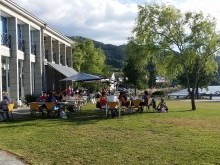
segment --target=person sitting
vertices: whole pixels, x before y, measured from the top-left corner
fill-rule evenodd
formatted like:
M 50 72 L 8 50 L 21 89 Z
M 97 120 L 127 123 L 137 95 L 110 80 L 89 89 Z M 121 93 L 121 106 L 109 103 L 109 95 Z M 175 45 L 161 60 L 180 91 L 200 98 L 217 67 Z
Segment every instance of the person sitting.
M 108 96 L 107 101 L 110 102 L 117 102 L 118 104 L 119 100 L 118 98 L 116 95 L 115 96 L 113 92 Z M 116 117 L 117 115 L 117 108 L 118 108 L 116 105 L 115 109 L 111 109 L 111 114 L 112 118 Z
M 54 97 L 52 92 L 50 92 L 49 91 L 48 96 L 46 100 L 46 102 L 55 102 L 56 104 L 57 101 L 55 97 Z M 53 110 L 55 111 L 59 110 L 59 106 L 55 105 L 54 104 Z
M 158 105 L 156 109 L 159 110 L 157 111 L 163 113 L 164 112 L 168 112 L 168 108 L 164 100 L 165 99 L 161 99 L 161 101 Z
M 120 93 L 118 99 L 121 104 L 121 106 L 127 107 L 127 109 L 130 105 L 130 101 L 127 101 L 127 97 L 125 93 L 121 92 Z
M 3 113 L 1 113 L 1 115 L 3 119 L 4 120 L 9 119 L 9 114 L 8 113 L 4 113 L 8 111 L 8 104 L 10 103 L 8 98 L 6 94 L 5 96 L 4 94 L 3 99 L 1 102 L 1 106 Z M 3 115 L 6 114 L 6 117 Z
M 44 92 L 42 94 L 38 99 L 39 102 L 45 102 L 47 99 L 47 94 L 48 93 Z
M 99 103 L 99 108 L 101 109 L 105 109 L 106 108 L 107 98 L 106 92 L 103 91 L 100 98 Z

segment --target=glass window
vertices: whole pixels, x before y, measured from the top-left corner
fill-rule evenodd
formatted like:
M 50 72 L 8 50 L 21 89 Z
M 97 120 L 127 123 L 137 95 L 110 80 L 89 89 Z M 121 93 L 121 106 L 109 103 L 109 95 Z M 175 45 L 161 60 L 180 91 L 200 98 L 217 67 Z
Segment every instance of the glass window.
M 31 76 L 32 88 L 32 92 L 34 95 L 35 87 L 35 64 L 33 63 L 31 63 Z
M 17 30 L 18 34 L 17 32 L 18 37 L 17 35 L 18 41 L 18 50 L 22 50 L 23 45 L 22 41 L 23 43 L 22 38 L 22 27 L 19 23 L 17 26 Z
M 1 64 L 2 68 L 2 91 L 5 91 L 9 93 L 9 58 L 2 56 Z
M 2 45 L 6 45 L 7 43 L 7 34 L 8 36 L 7 31 L 8 31 L 7 28 L 7 18 L 2 16 L 1 17 L 0 27 L 1 39 L 1 43 Z

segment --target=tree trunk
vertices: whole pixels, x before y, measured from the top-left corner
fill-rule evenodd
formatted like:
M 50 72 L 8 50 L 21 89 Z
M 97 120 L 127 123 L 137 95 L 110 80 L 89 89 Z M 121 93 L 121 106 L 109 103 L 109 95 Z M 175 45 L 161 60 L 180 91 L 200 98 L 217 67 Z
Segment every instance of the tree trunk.
M 192 110 L 196 110 L 195 100 L 195 96 L 194 91 L 193 89 L 191 92 L 190 90 L 190 94 L 191 102 Z
M 196 89 L 196 98 L 199 99 L 199 88 L 197 84 Z

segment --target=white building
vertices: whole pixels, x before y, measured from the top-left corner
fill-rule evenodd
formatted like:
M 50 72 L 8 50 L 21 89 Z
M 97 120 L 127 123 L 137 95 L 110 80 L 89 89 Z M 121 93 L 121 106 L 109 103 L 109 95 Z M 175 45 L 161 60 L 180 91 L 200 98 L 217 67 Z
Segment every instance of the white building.
M 1 37 L 0 54 L 0 101 L 2 98 L 2 92 L 5 91 L 9 93 L 15 103 L 22 97 L 28 94 L 39 94 L 43 91 L 62 89 L 66 86 L 65 82 L 59 82 L 60 79 L 70 76 L 75 73 L 72 67 L 72 51 L 73 41 L 49 26 L 45 23 L 24 9 L 20 7 L 10 0 L 0 0 L 0 33 Z

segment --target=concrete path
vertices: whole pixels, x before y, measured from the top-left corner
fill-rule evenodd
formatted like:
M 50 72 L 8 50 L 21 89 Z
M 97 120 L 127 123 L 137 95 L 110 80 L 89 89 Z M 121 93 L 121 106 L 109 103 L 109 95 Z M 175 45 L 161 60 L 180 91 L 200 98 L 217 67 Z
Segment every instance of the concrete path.
M 0 165 L 26 165 L 28 164 L 23 161 L 17 156 L 12 154 L 5 151 L 0 150 Z M 30 112 L 28 107 L 23 107 L 25 108 L 14 109 L 13 114 L 15 119 L 21 117 L 30 115 Z M 1 125 L 1 121 L 0 123 Z
M 27 165 L 26 163 L 21 160 L 16 156 L 4 151 L 0 151 L 0 165 Z

